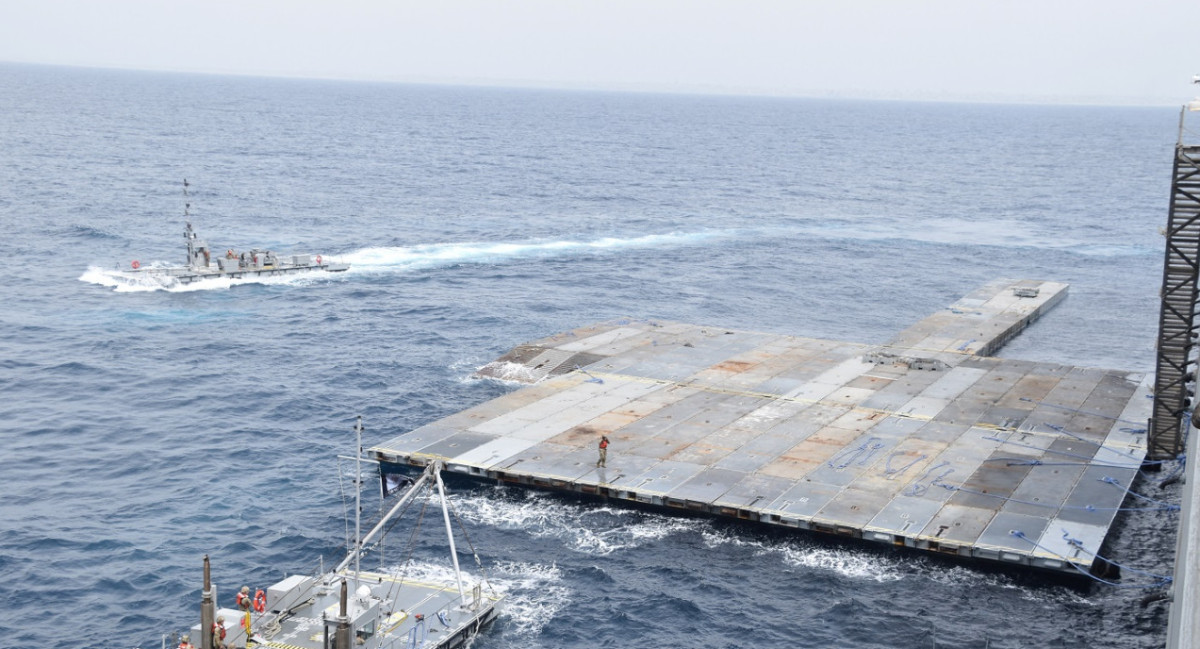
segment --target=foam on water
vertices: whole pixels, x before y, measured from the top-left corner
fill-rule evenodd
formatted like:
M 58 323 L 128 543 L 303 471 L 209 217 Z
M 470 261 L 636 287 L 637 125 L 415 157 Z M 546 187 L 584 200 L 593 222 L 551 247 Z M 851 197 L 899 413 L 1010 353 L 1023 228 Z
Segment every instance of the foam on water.
M 767 541 L 716 530 L 707 530 L 702 533 L 707 547 L 730 546 L 749 548 L 757 556 L 777 556 L 784 565 L 796 568 L 805 568 L 832 572 L 847 578 L 880 582 L 898 581 L 904 578 L 895 561 L 891 561 L 885 557 L 864 553 L 857 553 L 849 549 L 824 547 L 794 540 L 782 541 Z
M 562 571 L 556 565 L 511 561 L 500 561 L 490 568 L 494 586 L 506 597 L 501 608 L 501 617 L 510 628 L 513 635 L 508 644 L 512 646 L 520 646 L 540 637 L 543 629 L 561 611 L 573 602 L 572 591 L 564 582 Z
M 1003 218 L 973 219 L 951 218 L 910 218 L 899 219 L 832 219 L 825 221 L 817 221 L 784 230 L 791 236 L 802 235 L 826 238 L 865 241 L 890 241 L 899 240 L 942 245 L 977 245 L 1038 250 L 1061 250 L 1084 256 L 1105 257 L 1157 255 L 1160 251 L 1139 241 L 1098 241 L 1094 238 L 1080 238 L 1074 234 L 1057 231 L 1037 223 Z
M 564 585 L 562 571 L 554 565 L 511 561 L 500 561 L 485 567 L 487 577 L 469 573 L 464 565 L 461 571 L 464 591 L 468 593 L 478 584 L 483 584 L 483 593 L 493 591 L 505 597 L 500 608 L 500 616 L 516 637 L 510 639 L 510 644 L 519 644 L 520 639 L 535 639 L 554 615 L 572 602 L 570 589 Z M 456 584 L 454 569 L 447 557 L 444 562 L 417 561 L 404 565 L 394 565 L 387 568 L 385 573 L 408 580 L 436 584 Z
M 575 552 L 599 556 L 636 548 L 677 533 L 692 531 L 706 525 L 705 521 L 642 513 L 604 506 L 586 507 L 545 494 L 533 493 L 520 500 L 514 500 L 505 496 L 501 488 L 496 495 L 465 495 L 455 509 L 466 519 L 476 524 L 487 525 L 503 529 L 521 529 L 536 537 L 553 539 Z
M 523 259 L 558 257 L 634 248 L 665 248 L 698 245 L 718 238 L 732 236 L 732 231 L 677 232 L 626 237 L 609 236 L 591 240 L 561 240 L 518 242 L 473 242 L 421 244 L 412 246 L 367 248 L 350 253 L 344 257 L 351 265 L 351 272 L 360 273 L 405 272 L 464 264 L 501 264 Z

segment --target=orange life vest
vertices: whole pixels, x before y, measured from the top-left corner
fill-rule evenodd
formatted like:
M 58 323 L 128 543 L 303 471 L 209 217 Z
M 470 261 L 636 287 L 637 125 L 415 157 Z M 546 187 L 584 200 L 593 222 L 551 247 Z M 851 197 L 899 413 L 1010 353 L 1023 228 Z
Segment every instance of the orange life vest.
M 608 448 L 609 443 L 607 439 L 603 438 L 600 442 L 599 444 L 599 448 L 604 449 Z

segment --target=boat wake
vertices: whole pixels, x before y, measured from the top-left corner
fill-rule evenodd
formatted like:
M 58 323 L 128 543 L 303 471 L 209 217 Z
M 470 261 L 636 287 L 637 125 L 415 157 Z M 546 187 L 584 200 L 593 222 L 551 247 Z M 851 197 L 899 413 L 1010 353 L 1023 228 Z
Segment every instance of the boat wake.
M 547 259 L 642 248 L 673 248 L 698 245 L 710 240 L 736 235 L 733 231 L 714 230 L 645 235 L 625 238 L 606 237 L 590 240 L 565 240 L 491 243 L 475 242 L 422 244 L 411 246 L 363 248 L 328 260 L 332 262 L 350 264 L 349 275 L 401 273 L 462 265 L 504 264 L 525 259 Z M 217 277 L 199 280 L 185 285 L 168 276 L 145 273 L 133 274 L 121 270 L 91 266 L 79 277 L 80 281 L 113 288 L 115 292 L 183 292 L 225 289 L 244 284 L 285 285 L 306 285 L 320 279 L 328 279 L 329 274 L 318 270 L 312 272 L 260 278 L 252 277 L 234 279 Z M 169 266 L 165 264 L 150 264 L 151 268 Z
M 699 245 L 712 239 L 730 236 L 732 231 L 707 231 L 652 234 L 626 238 L 606 237 L 590 240 L 565 240 L 491 243 L 477 242 L 422 244 L 413 246 L 366 248 L 346 255 L 344 261 L 351 263 L 351 273 L 372 273 L 401 272 L 468 264 L 501 264 L 524 259 L 557 258 L 586 254 L 642 248 L 672 248 Z

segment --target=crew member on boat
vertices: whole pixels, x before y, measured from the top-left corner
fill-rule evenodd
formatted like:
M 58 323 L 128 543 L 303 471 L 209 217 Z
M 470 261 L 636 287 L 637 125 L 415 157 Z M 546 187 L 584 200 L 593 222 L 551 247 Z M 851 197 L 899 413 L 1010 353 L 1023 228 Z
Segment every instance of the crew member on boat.
M 225 619 L 223 616 L 219 616 L 214 623 L 212 627 L 213 639 L 213 645 L 214 649 L 226 649 L 225 638 L 226 640 L 226 629 L 224 623 Z
M 250 595 L 248 586 L 243 586 L 237 595 L 236 600 L 236 604 L 239 609 L 245 612 L 249 612 L 253 606 L 253 601 Z

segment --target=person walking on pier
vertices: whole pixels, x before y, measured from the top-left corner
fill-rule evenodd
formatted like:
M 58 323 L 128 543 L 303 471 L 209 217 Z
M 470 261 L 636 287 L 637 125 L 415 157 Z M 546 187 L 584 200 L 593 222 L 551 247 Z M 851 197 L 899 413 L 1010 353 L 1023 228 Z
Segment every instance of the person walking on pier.
M 597 467 L 606 467 L 606 458 L 609 441 L 607 437 L 602 435 L 598 448 L 599 448 L 599 458 L 596 464 Z

